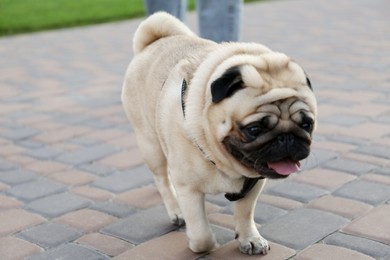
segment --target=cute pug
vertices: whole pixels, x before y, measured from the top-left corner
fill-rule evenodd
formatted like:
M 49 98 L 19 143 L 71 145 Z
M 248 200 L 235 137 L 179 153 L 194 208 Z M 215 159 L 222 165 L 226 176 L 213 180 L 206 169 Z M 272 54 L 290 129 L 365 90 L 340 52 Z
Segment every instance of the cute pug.
M 247 254 L 266 254 L 269 249 L 268 242 L 259 234 L 253 218 L 256 202 L 266 178 L 284 178 L 299 170 L 299 161 L 308 156 L 316 117 L 316 101 L 308 79 L 301 67 L 286 55 L 272 51 L 263 45 L 252 43 L 217 43 L 199 38 L 177 19 L 163 12 L 159 12 L 149 17 L 138 27 L 133 40 L 134 57 L 127 70 L 122 91 L 122 103 L 136 135 L 139 148 L 146 163 L 153 173 L 156 184 L 172 222 L 177 225 L 185 224 L 190 248 L 193 252 L 213 251 L 218 245 L 209 225 L 205 209 L 204 200 L 205 194 L 226 193 L 226 198 L 235 202 L 234 213 L 236 235 L 240 251 Z

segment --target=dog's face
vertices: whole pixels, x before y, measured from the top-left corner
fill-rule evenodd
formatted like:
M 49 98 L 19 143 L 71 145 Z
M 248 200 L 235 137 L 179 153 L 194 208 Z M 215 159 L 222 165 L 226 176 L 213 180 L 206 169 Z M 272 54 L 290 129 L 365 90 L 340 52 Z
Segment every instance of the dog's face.
M 247 64 L 229 67 L 211 83 L 212 104 L 209 110 L 209 120 L 210 128 L 219 144 L 227 153 L 234 160 L 261 176 L 269 178 L 281 178 L 286 177 L 290 174 L 299 170 L 299 161 L 309 156 L 313 130 L 315 126 L 316 102 L 309 80 L 301 68 L 284 55 L 283 57 L 270 58 L 267 66 L 255 66 Z

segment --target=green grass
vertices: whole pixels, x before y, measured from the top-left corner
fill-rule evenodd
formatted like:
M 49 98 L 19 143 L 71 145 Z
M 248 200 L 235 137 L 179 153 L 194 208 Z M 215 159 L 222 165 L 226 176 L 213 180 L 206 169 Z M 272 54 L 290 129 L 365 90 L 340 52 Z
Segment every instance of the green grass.
M 93 24 L 128 19 L 144 15 L 144 0 L 0 0 L 0 36 L 29 32 L 68 27 Z M 193 10 L 195 0 L 189 0 L 189 8 Z M 257 0 L 247 0 L 244 2 L 252 2 Z

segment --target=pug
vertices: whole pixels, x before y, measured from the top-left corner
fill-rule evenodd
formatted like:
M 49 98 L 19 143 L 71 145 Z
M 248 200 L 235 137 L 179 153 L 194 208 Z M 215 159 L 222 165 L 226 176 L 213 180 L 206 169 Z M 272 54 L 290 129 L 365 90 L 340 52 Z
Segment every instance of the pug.
M 151 16 L 140 24 L 134 36 L 133 45 L 134 56 L 126 72 L 122 92 L 122 103 L 136 135 L 139 148 L 147 165 L 153 173 L 156 185 L 162 197 L 168 213 L 173 223 L 180 226 L 185 224 L 190 248 L 193 252 L 211 251 L 218 246 L 208 221 L 204 202 L 205 194 L 225 193 L 225 197 L 235 203 L 234 208 L 235 229 L 240 251 L 247 254 L 266 254 L 270 249 L 267 241 L 260 235 L 253 218 L 257 199 L 267 178 L 282 179 L 299 170 L 300 161 L 309 155 L 312 135 L 316 120 L 316 101 L 310 82 L 303 69 L 289 57 L 256 43 L 216 43 L 198 37 L 180 21 L 166 13 L 160 12 Z

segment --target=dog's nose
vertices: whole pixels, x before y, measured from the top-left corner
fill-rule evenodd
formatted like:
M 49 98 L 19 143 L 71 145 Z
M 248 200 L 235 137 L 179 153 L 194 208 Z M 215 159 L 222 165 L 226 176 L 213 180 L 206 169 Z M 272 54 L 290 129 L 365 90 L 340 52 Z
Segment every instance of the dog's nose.
M 287 145 L 285 144 L 292 145 L 290 144 L 294 143 L 295 138 L 294 135 L 290 134 L 282 134 L 277 137 L 278 143 L 281 145 Z

